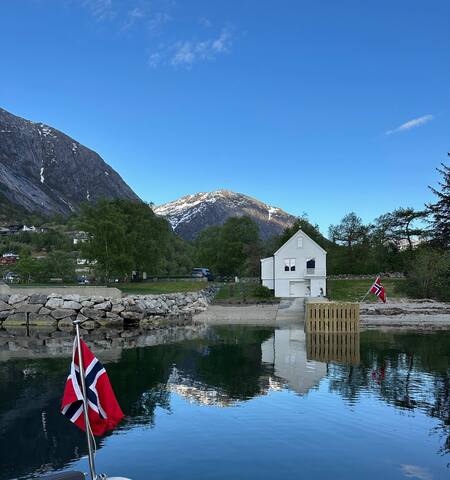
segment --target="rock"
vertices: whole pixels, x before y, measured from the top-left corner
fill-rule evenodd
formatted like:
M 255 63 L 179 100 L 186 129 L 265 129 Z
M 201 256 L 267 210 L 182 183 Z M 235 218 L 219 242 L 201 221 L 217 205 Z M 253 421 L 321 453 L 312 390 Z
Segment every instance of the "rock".
M 94 308 L 84 307 L 81 309 L 81 313 L 87 317 L 94 319 L 100 318 L 105 316 L 105 312 L 102 310 L 96 309 Z
M 108 316 L 104 318 L 100 318 L 97 320 L 100 325 L 104 326 L 115 327 L 119 327 L 123 326 L 124 320 L 123 318 L 118 315 L 113 315 L 115 316 Z
M 60 319 L 58 322 L 58 328 L 62 329 L 66 331 L 73 328 L 74 327 L 73 322 L 73 318 L 69 317 L 65 317 L 67 318 Z
M 15 307 L 17 312 L 33 313 L 37 313 L 43 306 L 42 304 L 34 304 L 24 303 Z
M 92 296 L 91 299 L 92 302 L 97 303 L 103 303 L 105 300 L 106 299 L 102 296 Z
M 82 307 L 81 303 L 78 302 L 73 300 L 64 300 L 62 307 L 64 309 L 80 310 Z
M 63 298 L 66 301 L 73 301 L 79 303 L 80 303 L 81 299 L 81 296 L 78 294 L 66 294 L 68 295 L 64 295 Z
M 120 313 L 121 317 L 127 320 L 141 320 L 144 316 L 145 315 L 141 312 L 138 312 L 126 310 Z
M 14 294 L 10 296 L 9 301 L 8 303 L 11 305 L 17 304 L 18 303 L 23 302 L 28 299 L 28 295 Z
M 10 315 L 11 315 L 11 310 L 3 310 L 5 311 L 0 311 L 0 321 L 1 321 L 6 318 Z
M 57 324 L 57 320 L 51 316 L 49 315 L 42 315 L 34 313 L 30 313 L 32 314 L 29 314 L 28 321 L 29 325 L 42 326 L 56 326 Z
M 76 318 L 77 321 L 83 323 L 85 321 L 89 320 L 89 318 L 84 315 L 80 313 L 79 312 Z
M 95 303 L 89 300 L 85 300 L 81 302 L 81 305 L 84 307 L 92 307 L 94 304 Z
M 98 303 L 94 305 L 94 309 L 103 310 L 111 310 L 111 302 L 109 301 L 105 301 L 107 302 L 99 303 Z
M 51 316 L 57 320 L 68 317 L 73 316 L 74 316 L 78 313 L 74 310 L 68 309 L 56 309 L 51 312 Z
M 64 302 L 63 302 L 62 298 L 55 297 L 51 297 L 51 294 L 50 297 L 48 301 L 46 302 L 45 307 L 49 308 L 50 309 L 54 309 L 61 308 Z
M 98 325 L 95 321 L 91 320 L 87 320 L 81 324 L 81 326 L 83 329 L 90 330 L 94 329 Z
M 3 321 L 2 326 L 4 327 L 9 326 L 26 325 L 27 321 L 27 314 L 22 312 L 20 313 L 15 313 L 10 315 Z
M 51 312 L 51 310 L 43 306 L 42 306 L 38 313 L 44 315 L 50 314 Z
M 123 305 L 119 304 L 113 304 L 110 312 L 119 313 L 125 310 L 125 307 Z
M 36 293 L 31 295 L 28 301 L 28 303 L 33 304 L 42 304 L 42 305 L 46 304 L 47 300 L 47 295 L 43 294 Z
M 62 298 L 62 295 L 57 293 L 52 293 L 48 295 L 48 298 Z
M 13 306 L 1 300 L 0 301 L 0 311 L 10 310 L 14 308 Z
M 6 294 L 0 293 L 0 301 L 7 303 L 9 302 L 10 295 L 8 294 Z

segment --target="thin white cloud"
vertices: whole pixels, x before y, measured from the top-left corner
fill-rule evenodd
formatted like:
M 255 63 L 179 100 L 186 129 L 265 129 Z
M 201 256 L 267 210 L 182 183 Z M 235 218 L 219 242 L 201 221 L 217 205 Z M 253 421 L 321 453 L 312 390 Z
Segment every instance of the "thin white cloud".
M 404 123 L 398 127 L 394 129 L 386 131 L 386 135 L 390 135 L 396 133 L 409 130 L 413 128 L 418 127 L 424 125 L 434 119 L 434 115 L 428 114 L 408 121 Z
M 166 12 L 157 12 L 152 15 L 151 16 L 148 22 L 148 27 L 151 32 L 154 32 L 158 30 L 163 26 L 172 21 L 172 17 Z
M 215 60 L 217 56 L 229 52 L 231 48 L 232 42 L 230 31 L 223 30 L 217 38 L 213 38 L 202 41 L 192 42 L 194 41 L 177 42 L 173 47 L 173 53 L 170 59 L 170 64 L 175 67 L 190 67 L 194 64 L 203 61 L 208 61 Z
M 123 26 L 122 30 L 127 30 L 134 26 L 137 22 L 145 17 L 145 13 L 144 12 L 141 8 L 135 7 L 127 12 L 125 24 Z
M 113 0 L 83 0 L 82 5 L 88 9 L 92 16 L 101 21 L 107 19 L 111 18 L 115 15 L 113 3 Z

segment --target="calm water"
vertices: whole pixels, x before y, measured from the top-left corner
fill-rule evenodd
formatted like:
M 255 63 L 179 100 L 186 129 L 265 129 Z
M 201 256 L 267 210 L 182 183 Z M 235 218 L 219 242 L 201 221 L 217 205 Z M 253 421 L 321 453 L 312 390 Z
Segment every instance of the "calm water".
M 98 472 L 127 476 L 135 480 L 154 479 L 384 479 L 415 478 L 425 480 L 450 478 L 450 333 L 417 334 L 366 332 L 339 345 L 322 344 L 323 339 L 306 339 L 301 328 L 284 329 L 241 327 L 217 327 L 201 333 L 200 338 L 165 345 L 97 353 L 105 365 L 127 419 L 114 433 L 100 440 L 96 460 Z M 9 359 L 7 355 L 0 363 L 0 480 L 36 475 L 40 472 L 74 468 L 87 471 L 84 436 L 59 413 L 59 404 L 69 367 L 69 358 Z

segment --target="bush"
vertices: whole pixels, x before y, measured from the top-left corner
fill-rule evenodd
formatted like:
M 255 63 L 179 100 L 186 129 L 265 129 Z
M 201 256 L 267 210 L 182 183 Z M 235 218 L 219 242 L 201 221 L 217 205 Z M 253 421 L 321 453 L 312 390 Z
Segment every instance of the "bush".
M 251 291 L 251 296 L 257 298 L 272 298 L 273 296 L 273 291 L 268 288 L 264 286 L 259 284 L 259 285 L 254 285 Z
M 417 252 L 413 260 L 409 266 L 403 288 L 407 295 L 416 298 L 433 298 L 439 300 L 450 300 L 450 253 L 444 251 L 429 249 L 424 249 Z

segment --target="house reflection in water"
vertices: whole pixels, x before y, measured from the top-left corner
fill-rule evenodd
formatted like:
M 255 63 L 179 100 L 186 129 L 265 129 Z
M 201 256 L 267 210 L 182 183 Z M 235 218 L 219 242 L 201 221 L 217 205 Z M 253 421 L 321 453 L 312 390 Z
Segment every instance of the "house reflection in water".
M 308 360 L 307 355 L 305 333 L 301 327 L 297 329 L 283 329 L 275 330 L 272 336 L 261 345 L 262 351 L 262 362 L 273 365 L 275 379 L 284 384 L 294 391 L 302 395 L 318 385 L 327 372 L 326 364 L 320 362 Z

